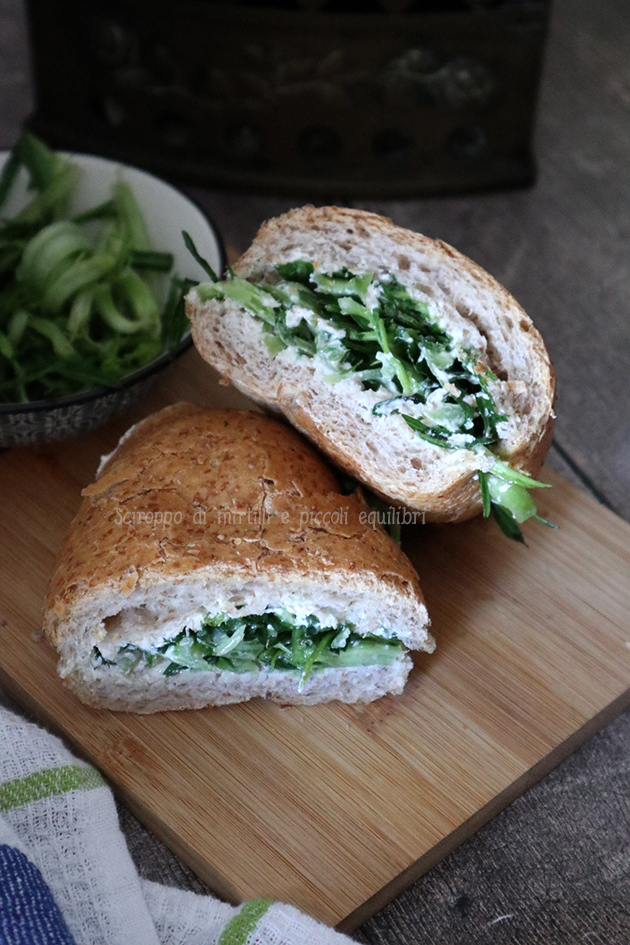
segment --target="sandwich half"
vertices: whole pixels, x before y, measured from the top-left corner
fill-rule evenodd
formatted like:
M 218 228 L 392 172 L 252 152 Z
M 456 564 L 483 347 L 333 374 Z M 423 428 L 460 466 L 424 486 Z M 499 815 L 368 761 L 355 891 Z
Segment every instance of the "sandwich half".
M 59 650 L 59 673 L 85 704 L 143 713 L 237 702 L 260 696 L 286 703 L 371 701 L 387 693 L 401 693 L 412 663 L 408 650 L 433 650 L 426 608 L 414 569 L 400 549 L 376 522 L 359 491 L 344 496 L 331 470 L 300 436 L 280 421 L 247 411 L 213 410 L 180 403 L 147 418 L 124 436 L 114 453 L 105 459 L 95 482 L 83 491 L 83 501 L 60 552 L 47 594 L 43 626 L 48 640 Z
M 458 521 L 492 511 L 504 529 L 516 538 L 519 524 L 537 513 L 529 491 L 551 441 L 555 376 L 541 337 L 514 298 L 481 268 L 446 244 L 395 226 L 389 220 L 371 213 L 334 207 L 304 207 L 267 222 L 226 280 L 201 283 L 186 299 L 195 344 L 204 358 L 236 386 L 258 402 L 281 412 L 344 469 L 385 499 L 425 512 L 427 521 Z

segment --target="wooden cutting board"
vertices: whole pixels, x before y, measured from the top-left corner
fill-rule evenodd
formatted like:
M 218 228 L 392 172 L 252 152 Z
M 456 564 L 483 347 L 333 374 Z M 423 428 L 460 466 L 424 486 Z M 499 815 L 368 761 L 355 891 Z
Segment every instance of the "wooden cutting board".
M 630 702 L 630 526 L 550 472 L 555 488 L 539 495 L 541 514 L 560 524 L 559 531 L 527 525 L 528 549 L 509 542 L 492 525 L 479 520 L 443 529 L 418 525 L 404 535 L 404 545 L 421 575 L 438 644 L 436 654 L 419 656 L 404 695 L 363 706 L 282 707 L 260 701 L 217 709 L 143 717 L 86 709 L 64 688 L 55 673 L 55 655 L 38 636 L 41 606 L 55 553 L 80 500 L 80 488 L 93 478 L 100 455 L 111 450 L 134 415 L 76 441 L 50 447 L 16 449 L 0 457 L 0 555 L 3 579 L 0 589 L 0 681 L 15 698 L 60 733 L 102 770 L 131 809 L 217 891 L 232 901 L 263 895 L 291 902 L 322 920 L 349 930 L 366 918 L 545 774 Z M 246 399 L 219 384 L 193 350 L 171 369 L 138 417 L 179 398 L 217 405 L 246 406 Z

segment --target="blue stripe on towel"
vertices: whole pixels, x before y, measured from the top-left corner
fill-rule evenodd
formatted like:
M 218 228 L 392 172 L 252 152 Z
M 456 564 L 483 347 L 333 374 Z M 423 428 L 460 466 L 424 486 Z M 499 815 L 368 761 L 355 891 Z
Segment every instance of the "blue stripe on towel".
M 0 945 L 75 945 L 75 941 L 68 929 L 60 911 L 40 871 L 22 852 L 8 845 L 0 845 Z

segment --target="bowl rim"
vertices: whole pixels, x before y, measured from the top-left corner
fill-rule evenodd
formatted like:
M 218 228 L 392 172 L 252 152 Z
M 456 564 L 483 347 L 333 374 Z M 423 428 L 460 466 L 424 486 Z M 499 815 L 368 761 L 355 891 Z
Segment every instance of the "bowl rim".
M 190 329 L 173 350 L 164 352 L 152 361 L 125 377 L 114 386 L 102 386 L 81 391 L 51 400 L 40 400 L 23 403 L 0 403 L 0 417 L 13 414 L 39 413 L 88 403 L 108 395 L 114 395 L 148 378 L 170 364 L 194 344 Z M 227 255 L 224 240 L 214 220 L 198 201 L 159 175 L 123 161 L 92 153 L 54 149 L 59 153 L 69 157 L 75 156 L 93 158 L 139 172 L 157 180 L 180 196 L 198 210 L 205 219 L 216 241 L 219 258 L 219 270 L 222 276 L 226 273 Z M 11 154 L 11 149 L 1 148 L 0 159 Z

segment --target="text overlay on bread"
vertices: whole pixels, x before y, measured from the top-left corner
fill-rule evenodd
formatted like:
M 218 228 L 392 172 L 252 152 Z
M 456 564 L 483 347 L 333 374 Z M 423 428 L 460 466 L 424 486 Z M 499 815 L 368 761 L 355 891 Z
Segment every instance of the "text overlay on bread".
M 261 696 L 285 703 L 312 703 L 337 699 L 345 702 L 368 701 L 402 690 L 412 664 L 408 650 L 433 650 L 428 617 L 415 570 L 397 545 L 373 518 L 359 490 L 344 496 L 334 476 L 308 443 L 283 422 L 248 411 L 215 410 L 179 403 L 151 416 L 130 430 L 103 464 L 96 481 L 83 491 L 83 501 L 60 552 L 47 595 L 44 620 L 45 636 L 60 651 L 59 673 L 85 703 L 114 709 L 147 712 L 224 704 Z

